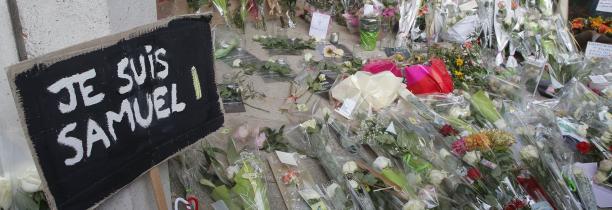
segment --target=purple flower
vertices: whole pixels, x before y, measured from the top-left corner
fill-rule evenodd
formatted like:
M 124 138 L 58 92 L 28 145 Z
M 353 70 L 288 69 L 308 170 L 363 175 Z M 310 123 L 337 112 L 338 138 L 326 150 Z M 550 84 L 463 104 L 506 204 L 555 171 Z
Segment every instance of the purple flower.
M 388 7 L 384 9 L 382 15 L 384 17 L 390 17 L 395 16 L 396 10 L 396 8 L 392 7 Z
M 267 138 L 266 134 L 263 132 L 262 132 L 255 138 L 255 142 L 258 148 L 261 149 L 262 149 Z

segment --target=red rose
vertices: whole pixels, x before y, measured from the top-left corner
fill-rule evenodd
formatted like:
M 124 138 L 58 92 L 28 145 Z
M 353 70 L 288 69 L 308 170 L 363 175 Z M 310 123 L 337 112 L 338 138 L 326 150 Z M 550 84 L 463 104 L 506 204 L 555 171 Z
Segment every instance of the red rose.
M 519 199 L 512 199 L 504 208 L 504 210 L 515 210 L 524 208 L 526 205 L 527 204 L 523 201 Z
M 607 149 L 610 151 L 612 151 L 612 145 Z
M 589 142 L 580 142 L 576 145 L 576 149 L 582 154 L 586 154 L 590 152 L 591 148 L 591 146 Z
M 457 131 L 450 125 L 446 124 L 440 129 L 440 133 L 444 136 L 446 137 L 447 136 L 458 135 L 458 131 Z
M 473 167 L 469 169 L 467 173 L 467 176 L 471 179 L 475 181 L 481 178 L 482 176 L 480 172 L 477 168 L 476 168 Z

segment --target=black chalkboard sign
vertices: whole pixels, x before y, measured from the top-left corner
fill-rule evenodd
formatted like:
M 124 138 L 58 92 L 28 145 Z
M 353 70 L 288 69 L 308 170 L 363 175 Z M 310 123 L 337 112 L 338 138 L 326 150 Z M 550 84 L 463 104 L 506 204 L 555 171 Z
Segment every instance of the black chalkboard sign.
M 190 15 L 163 21 L 135 29 L 131 31 L 99 39 L 21 63 L 10 68 L 9 77 L 22 122 L 45 186 L 44 190 L 53 209 L 85 209 L 90 208 L 120 189 L 151 168 L 221 127 L 224 122 L 216 89 L 212 51 L 212 41 L 208 15 Z

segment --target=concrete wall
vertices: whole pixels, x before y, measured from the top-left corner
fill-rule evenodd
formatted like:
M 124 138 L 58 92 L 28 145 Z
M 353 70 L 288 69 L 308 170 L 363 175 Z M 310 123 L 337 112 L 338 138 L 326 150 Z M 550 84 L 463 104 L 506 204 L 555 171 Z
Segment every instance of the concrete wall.
M 108 2 L 109 13 L 110 23 L 110 29 L 111 33 L 115 33 L 131 29 L 135 26 L 141 25 L 153 22 L 157 19 L 157 15 L 156 0 L 107 0 Z
M 35 57 L 89 40 L 129 29 L 136 26 L 156 21 L 156 0 L 15 0 L 18 8 L 26 54 L 28 58 Z M 0 117 L 0 165 L 10 171 L 17 172 L 29 167 L 33 167 L 33 163 L 18 117 L 6 76 L 6 71 L 0 71 L 0 109 L 2 113 Z M 101 204 L 97 209 L 157 209 L 147 175 L 141 177 Z M 18 61 L 17 51 L 13 34 L 6 0 L 0 0 L 0 70 Z M 169 209 L 169 189 L 167 165 L 161 165 L 161 172 Z M 14 151 L 13 155 L 7 155 L 7 151 Z
M 19 149 L 27 151 L 27 146 L 25 147 L 25 143 L 23 138 L 18 138 L 23 136 L 20 130 L 9 125 L 18 123 L 11 93 L 8 87 L 7 75 L 3 72 L 5 67 L 18 62 L 18 56 L 7 4 L 7 1 L 0 1 L 0 109 L 3 113 L 3 117 L 0 121 L 0 154 L 7 154 L 15 149 Z M 13 156 L 0 155 L 0 176 L 9 176 L 3 173 L 3 166 L 6 172 L 12 167 L 14 161 L 11 159 L 20 159 Z M 24 162 L 27 162 L 32 163 L 32 159 L 26 151 L 26 153 Z

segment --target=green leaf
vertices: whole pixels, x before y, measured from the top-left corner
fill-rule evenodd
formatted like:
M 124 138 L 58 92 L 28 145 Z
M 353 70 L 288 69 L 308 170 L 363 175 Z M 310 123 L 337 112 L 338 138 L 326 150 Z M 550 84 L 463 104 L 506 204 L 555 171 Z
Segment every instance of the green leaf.
M 230 141 L 228 141 L 227 150 L 226 154 L 228 162 L 230 165 L 234 164 L 240 157 L 240 156 L 237 151 L 233 139 L 230 139 Z
M 383 169 L 381 174 L 386 178 L 392 182 L 397 185 L 405 191 L 408 192 L 408 184 L 406 178 L 405 180 L 405 176 L 397 172 L 391 168 L 387 168 Z
M 486 96 L 484 91 L 480 91 L 475 94 L 471 96 L 471 103 L 472 105 L 476 110 L 479 114 L 486 118 L 486 120 L 493 124 L 497 121 L 501 119 L 501 115 L 498 112 L 490 99 Z
M 204 185 L 205 186 L 210 186 L 208 187 L 216 188 L 216 187 L 210 180 L 203 178 L 199 180 L 200 184 Z

